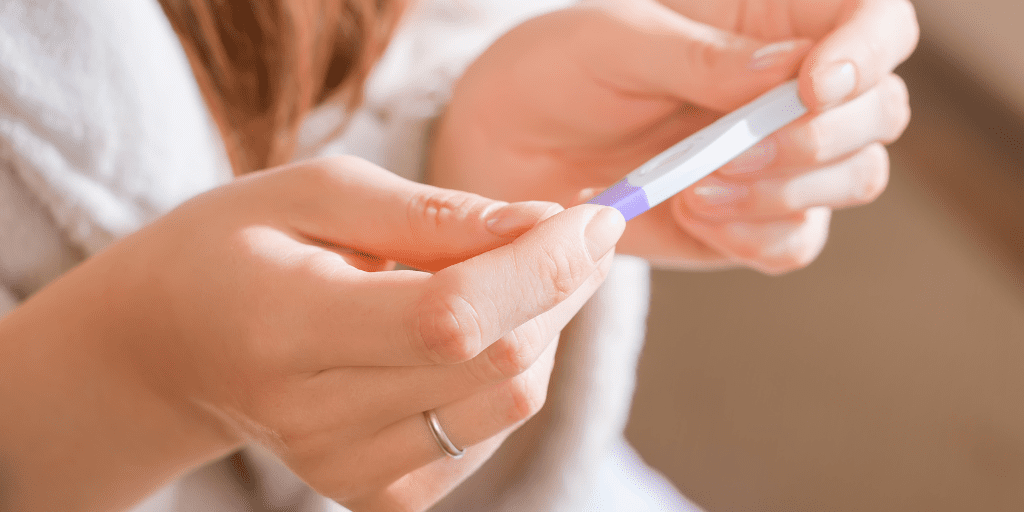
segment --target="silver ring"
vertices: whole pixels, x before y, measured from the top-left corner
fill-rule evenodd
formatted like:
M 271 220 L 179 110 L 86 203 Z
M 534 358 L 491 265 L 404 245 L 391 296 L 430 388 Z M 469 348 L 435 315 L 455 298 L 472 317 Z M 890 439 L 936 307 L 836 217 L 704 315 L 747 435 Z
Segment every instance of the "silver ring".
M 465 449 L 459 449 L 450 439 L 441 427 L 435 411 L 432 409 L 422 413 L 430 430 L 439 447 L 449 456 L 456 459 L 460 458 L 465 454 Z

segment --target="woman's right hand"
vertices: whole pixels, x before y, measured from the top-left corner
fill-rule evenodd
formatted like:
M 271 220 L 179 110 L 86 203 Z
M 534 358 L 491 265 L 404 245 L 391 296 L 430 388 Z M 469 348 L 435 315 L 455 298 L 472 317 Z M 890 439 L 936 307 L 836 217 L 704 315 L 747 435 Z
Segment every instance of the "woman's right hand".
M 586 205 L 565 211 L 553 203 L 503 203 L 407 181 L 357 158 L 340 158 L 307 162 L 246 177 L 196 198 L 73 271 L 88 277 L 89 267 L 115 269 L 112 289 L 136 292 L 123 323 L 128 335 L 100 340 L 109 367 L 115 366 L 177 413 L 183 431 L 199 431 L 222 444 L 211 457 L 252 441 L 270 450 L 319 492 L 357 510 L 423 509 L 435 502 L 484 461 L 508 432 L 542 407 L 559 332 L 602 282 L 625 222 L 615 210 Z M 457 446 L 469 447 L 463 460 L 444 458 L 421 413 L 434 408 L 445 430 Z M 390 260 L 433 272 L 391 269 Z

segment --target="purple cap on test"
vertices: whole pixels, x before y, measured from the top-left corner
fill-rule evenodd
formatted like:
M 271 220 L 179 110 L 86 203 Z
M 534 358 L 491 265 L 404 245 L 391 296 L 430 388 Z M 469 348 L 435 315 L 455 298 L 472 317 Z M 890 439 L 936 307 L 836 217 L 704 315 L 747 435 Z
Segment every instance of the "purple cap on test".
M 588 202 L 613 207 L 622 213 L 627 221 L 677 194 L 727 163 L 774 132 L 805 114 L 808 110 L 800 98 L 798 81 L 791 80 L 763 94 L 751 102 L 728 114 L 662 152 L 635 169 L 623 179 Z
M 630 185 L 625 178 L 617 183 L 589 201 L 588 204 L 595 204 L 613 207 L 620 211 L 627 221 L 648 210 L 650 207 L 646 193 L 642 188 Z

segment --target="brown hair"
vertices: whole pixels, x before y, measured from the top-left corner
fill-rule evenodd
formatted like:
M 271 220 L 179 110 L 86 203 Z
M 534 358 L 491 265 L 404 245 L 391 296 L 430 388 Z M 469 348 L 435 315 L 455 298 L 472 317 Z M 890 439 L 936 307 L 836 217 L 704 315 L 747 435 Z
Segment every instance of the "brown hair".
M 181 40 L 207 104 L 221 131 L 234 172 L 240 174 L 287 162 L 294 151 L 299 124 L 312 108 L 327 100 L 343 101 L 351 110 L 361 99 L 362 85 L 373 63 L 383 51 L 404 2 L 400 0 L 160 0 L 163 9 Z

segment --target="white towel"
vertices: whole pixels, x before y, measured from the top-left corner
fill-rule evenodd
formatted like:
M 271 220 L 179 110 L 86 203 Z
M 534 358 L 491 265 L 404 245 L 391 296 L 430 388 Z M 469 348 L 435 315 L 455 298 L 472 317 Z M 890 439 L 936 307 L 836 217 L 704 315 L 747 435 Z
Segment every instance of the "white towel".
M 33 292 L 83 256 L 94 253 L 192 196 L 231 179 L 221 146 L 182 49 L 158 4 L 150 0 L 64 0 L 42 1 L 10 0 L 0 3 L 0 186 L 0 284 L 19 299 Z

